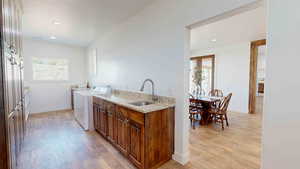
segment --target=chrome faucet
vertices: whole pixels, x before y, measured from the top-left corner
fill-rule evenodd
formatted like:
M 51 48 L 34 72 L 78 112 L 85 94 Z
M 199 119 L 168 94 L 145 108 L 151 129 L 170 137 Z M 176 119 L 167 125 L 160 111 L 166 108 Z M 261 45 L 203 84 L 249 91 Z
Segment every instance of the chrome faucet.
M 149 79 L 146 79 L 143 83 L 140 90 L 142 93 L 144 90 L 145 84 L 146 82 L 150 82 L 152 85 L 152 99 L 154 102 L 158 100 L 159 99 L 155 96 L 154 91 L 154 84 L 153 80 Z

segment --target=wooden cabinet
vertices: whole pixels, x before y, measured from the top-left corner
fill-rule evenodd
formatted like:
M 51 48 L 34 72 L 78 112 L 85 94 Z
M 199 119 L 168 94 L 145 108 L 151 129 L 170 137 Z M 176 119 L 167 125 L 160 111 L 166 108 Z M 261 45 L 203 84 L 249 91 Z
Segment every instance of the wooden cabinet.
M 13 112 L 9 113 L 7 123 L 7 129 L 8 135 L 7 135 L 9 143 L 8 142 L 9 152 L 9 157 L 10 165 L 9 163 L 10 169 L 16 169 L 18 165 L 17 161 L 20 153 L 24 136 L 23 120 L 22 113 L 23 113 L 20 105 L 18 105 Z
M 104 136 L 108 135 L 107 134 L 107 114 L 104 102 L 102 100 L 98 100 L 93 106 L 94 112 L 93 111 L 94 117 L 94 124 L 95 130 L 102 134 Z
M 126 155 L 127 155 L 128 149 L 128 138 L 129 128 L 128 124 L 127 113 L 123 108 L 119 107 L 117 107 L 116 118 L 116 125 L 114 126 L 116 129 L 116 145 L 121 152 Z
M 130 160 L 139 168 L 142 168 L 144 157 L 143 159 L 144 153 L 143 147 L 144 149 L 144 127 L 140 124 L 139 124 L 134 121 L 130 120 L 129 125 L 129 141 L 128 145 L 129 147 L 128 151 Z
M 94 125 L 96 130 L 105 138 L 110 142 L 126 157 L 138 168 L 145 169 L 156 168 L 171 159 L 171 157 L 174 152 L 174 108 L 170 108 L 163 110 L 147 113 L 142 113 L 125 108 L 126 107 L 116 105 L 98 98 L 99 97 L 94 97 Z M 102 131 L 106 128 L 105 132 Z M 105 124 L 105 127 L 101 126 Z
M 24 96 L 22 93 L 23 89 L 23 67 L 22 44 L 21 26 L 22 22 L 22 5 L 20 0 L 1 0 L 1 29 L 1 53 L 0 66 L 1 70 L 0 79 L 1 90 L 0 95 L 0 150 L 0 169 L 15 169 L 19 166 L 17 162 L 22 146 L 23 139 L 25 135 L 25 114 L 23 110 Z
M 96 131 L 100 132 L 100 106 L 96 103 L 94 103 L 93 106 L 93 115 L 94 123 L 94 127 Z
M 11 113 L 8 119 L 8 132 L 12 134 L 7 135 L 10 137 L 8 137 L 10 149 L 10 167 L 12 168 L 16 168 L 17 166 L 17 153 L 18 155 L 17 148 L 18 150 L 17 145 L 17 135 L 11 133 L 17 133 L 17 128 L 16 123 L 17 125 L 16 116 L 15 112 L 11 112 Z
M 99 116 L 100 128 L 100 133 L 104 136 L 108 135 L 107 134 L 107 113 L 103 107 L 104 106 L 100 106 Z
M 115 133 L 114 129 L 115 121 L 115 108 L 114 104 L 109 103 L 105 104 L 107 105 L 106 109 L 107 113 L 107 138 L 110 142 L 114 143 L 115 141 Z

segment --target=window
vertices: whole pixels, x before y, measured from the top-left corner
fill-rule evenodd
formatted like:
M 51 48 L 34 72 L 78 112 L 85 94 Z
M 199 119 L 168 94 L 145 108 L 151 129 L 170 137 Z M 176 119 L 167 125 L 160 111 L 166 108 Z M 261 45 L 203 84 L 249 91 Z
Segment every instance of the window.
M 34 56 L 32 60 L 33 74 L 33 80 L 42 81 L 64 81 L 69 80 L 69 64 L 67 59 L 47 58 L 35 57 Z
M 190 76 L 190 93 L 193 95 L 207 95 L 210 91 L 214 89 L 214 73 L 215 63 L 215 59 L 214 55 L 210 55 L 208 56 L 196 57 L 191 59 Z

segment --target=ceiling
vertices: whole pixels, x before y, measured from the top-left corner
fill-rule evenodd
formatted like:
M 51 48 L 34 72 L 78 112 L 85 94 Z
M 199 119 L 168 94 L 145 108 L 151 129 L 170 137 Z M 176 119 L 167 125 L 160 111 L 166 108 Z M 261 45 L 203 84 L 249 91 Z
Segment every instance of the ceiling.
M 137 13 L 142 8 L 150 4 L 152 0 L 23 0 L 24 6 L 23 31 L 25 37 L 52 41 L 81 46 L 87 46 L 98 36 L 110 31 L 117 24 L 121 22 L 125 19 Z M 55 36 L 57 39 L 50 39 L 51 36 Z M 53 23 L 57 22 L 61 23 L 57 25 Z
M 213 49 L 216 48 L 241 42 L 248 42 L 262 39 L 266 38 L 266 10 L 264 6 L 230 17 L 210 24 L 198 27 L 199 28 L 192 29 L 191 34 L 191 50 L 200 51 L 205 51 L 209 53 L 213 52 Z

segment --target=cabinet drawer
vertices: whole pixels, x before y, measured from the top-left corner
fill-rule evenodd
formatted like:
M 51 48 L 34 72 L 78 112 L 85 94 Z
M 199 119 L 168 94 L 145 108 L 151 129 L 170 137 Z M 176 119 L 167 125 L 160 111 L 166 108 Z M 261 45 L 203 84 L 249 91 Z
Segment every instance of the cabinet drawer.
M 117 106 L 116 115 L 117 116 L 125 118 L 129 117 L 128 116 L 128 110 L 127 109 L 123 107 Z
M 99 104 L 101 101 L 101 99 L 97 97 L 93 97 L 93 103 Z
M 99 105 L 99 108 L 104 111 L 105 109 L 105 101 L 102 99 L 97 97 L 93 97 L 93 103 L 97 103 L 95 104 Z
M 134 121 L 140 124 L 144 124 L 144 114 L 142 113 L 131 110 L 128 110 L 128 117 L 129 119 Z

